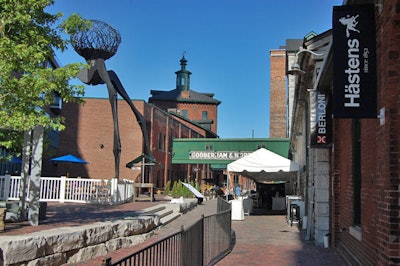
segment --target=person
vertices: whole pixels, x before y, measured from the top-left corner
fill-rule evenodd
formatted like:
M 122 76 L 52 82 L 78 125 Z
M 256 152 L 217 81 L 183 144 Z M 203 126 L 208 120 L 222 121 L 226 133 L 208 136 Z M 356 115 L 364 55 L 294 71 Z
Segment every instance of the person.
M 237 184 L 235 188 L 235 193 L 237 199 L 241 194 L 241 189 L 239 185 Z
M 204 194 L 206 201 L 210 200 L 210 191 L 206 188 L 205 187 Z

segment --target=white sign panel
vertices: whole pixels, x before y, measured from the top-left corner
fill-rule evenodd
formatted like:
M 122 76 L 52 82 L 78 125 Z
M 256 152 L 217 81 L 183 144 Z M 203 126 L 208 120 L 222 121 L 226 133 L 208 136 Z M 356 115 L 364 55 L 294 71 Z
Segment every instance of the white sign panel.
M 217 160 L 236 160 L 241 158 L 253 152 L 247 151 L 243 152 L 235 151 L 190 151 L 189 154 L 189 159 L 196 159 Z

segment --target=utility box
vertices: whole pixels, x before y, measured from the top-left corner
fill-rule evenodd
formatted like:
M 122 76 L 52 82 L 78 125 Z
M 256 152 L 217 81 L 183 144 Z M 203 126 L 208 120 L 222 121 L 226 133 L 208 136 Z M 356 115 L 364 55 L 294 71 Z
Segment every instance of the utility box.
M 46 215 L 47 217 L 47 202 L 39 202 L 39 221 L 45 220 L 47 219 Z

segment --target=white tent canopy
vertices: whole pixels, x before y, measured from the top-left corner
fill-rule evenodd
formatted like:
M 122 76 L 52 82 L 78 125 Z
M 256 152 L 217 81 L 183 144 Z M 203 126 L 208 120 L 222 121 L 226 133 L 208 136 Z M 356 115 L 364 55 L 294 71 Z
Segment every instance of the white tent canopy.
M 233 162 L 227 165 L 227 171 L 232 172 L 239 173 L 252 179 L 257 182 L 264 183 L 262 182 L 281 181 L 289 181 L 296 176 L 299 169 L 299 165 L 286 158 L 268 150 L 264 148 L 260 148 L 252 153 Z

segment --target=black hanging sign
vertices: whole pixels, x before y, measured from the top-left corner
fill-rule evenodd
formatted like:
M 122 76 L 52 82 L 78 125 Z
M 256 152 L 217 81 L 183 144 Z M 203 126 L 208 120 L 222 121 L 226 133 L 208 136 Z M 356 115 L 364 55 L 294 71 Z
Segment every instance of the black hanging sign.
M 331 102 L 328 94 L 323 91 L 318 91 L 318 89 L 315 93 L 315 97 L 312 97 L 311 102 L 312 109 L 311 120 L 311 141 L 310 146 L 314 148 L 327 148 L 331 146 L 332 142 L 332 123 L 331 106 Z
M 334 118 L 377 118 L 377 98 L 376 55 L 375 18 L 374 5 L 345 5 L 343 6 L 335 6 L 333 9 L 333 101 L 333 114 Z

